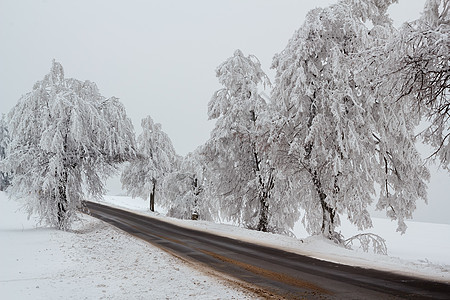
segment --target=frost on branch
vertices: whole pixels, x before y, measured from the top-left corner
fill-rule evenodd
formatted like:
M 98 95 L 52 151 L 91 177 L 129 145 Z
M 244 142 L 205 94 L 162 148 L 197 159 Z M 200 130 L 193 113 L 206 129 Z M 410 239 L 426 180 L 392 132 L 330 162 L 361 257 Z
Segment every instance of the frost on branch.
M 385 80 L 397 85 L 401 90 L 397 100 L 405 102 L 417 110 L 413 112 L 423 117 L 431 124 L 420 134 L 424 141 L 435 149 L 430 157 L 439 159 L 442 166 L 450 171 L 450 100 L 449 96 L 450 78 L 450 27 L 449 0 L 427 0 L 422 17 L 414 22 L 406 23 L 402 26 L 394 39 L 388 43 L 383 55 L 389 59 L 382 69 L 386 75 Z
M 368 252 L 371 247 L 372 247 L 374 253 L 378 254 L 387 255 L 387 247 L 384 239 L 376 234 L 368 233 L 362 233 L 364 234 L 359 234 L 345 240 L 344 242 L 344 246 L 349 249 L 353 249 L 353 245 L 354 246 L 359 244 L 359 248 L 361 248 L 364 252 Z
M 144 199 L 150 199 L 149 207 L 151 211 L 154 211 L 155 199 L 156 194 L 160 192 L 163 178 L 173 170 L 178 160 L 175 150 L 169 137 L 162 129 L 161 124 L 155 123 L 151 117 L 149 116 L 141 120 L 142 132 L 137 139 L 137 149 L 138 155 L 125 167 L 121 176 L 121 181 L 123 186 L 132 197 L 140 197 Z
M 49 74 L 35 84 L 32 91 L 22 97 L 9 114 L 11 140 L 9 146 L 9 153 L 5 165 L 14 176 L 10 190 L 12 196 L 26 198 L 29 213 L 38 213 L 42 221 L 64 230 L 68 229 L 75 218 L 77 210 L 82 206 L 82 200 L 86 199 L 84 191 L 95 197 L 101 197 L 104 191 L 104 186 L 102 180 L 116 171 L 116 165 L 129 159 L 135 155 L 134 131 L 122 105 L 116 98 L 107 99 L 100 94 L 96 85 L 89 81 L 81 81 L 74 79 L 65 79 L 62 65 L 54 61 Z

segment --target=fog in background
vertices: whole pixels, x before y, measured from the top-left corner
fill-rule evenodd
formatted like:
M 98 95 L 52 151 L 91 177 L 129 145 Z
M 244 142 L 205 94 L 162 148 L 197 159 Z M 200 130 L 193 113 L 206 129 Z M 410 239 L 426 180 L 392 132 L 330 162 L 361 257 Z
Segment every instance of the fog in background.
M 0 0 L 0 113 L 7 113 L 24 93 L 31 91 L 33 84 L 49 72 L 53 58 L 63 65 L 66 77 L 94 81 L 105 97 L 119 97 L 133 123 L 137 134 L 141 133 L 140 120 L 148 115 L 161 124 L 172 140 L 175 148 L 179 154 L 184 155 L 193 150 L 207 140 L 214 123 L 207 120 L 207 104 L 215 90 L 220 88 L 215 73 L 215 68 L 233 54 L 235 49 L 241 49 L 245 55 L 254 54 L 260 59 L 263 68 L 272 80 L 275 72 L 270 68 L 273 55 L 283 50 L 292 34 L 301 26 L 308 11 L 315 7 L 323 7 L 337 1 L 265 0 L 240 1 L 236 0 L 218 1 L 205 0 L 177 1 L 62 1 L 58 0 L 44 1 Z M 431 165 L 432 178 L 429 187 L 429 206 L 420 202 L 414 216 L 415 220 L 443 223 L 450 223 L 447 212 L 450 208 L 450 177 L 448 173 Z M 426 0 L 400 0 L 398 4 L 393 5 L 390 12 L 396 26 L 419 17 Z M 116 178 L 109 182 L 110 194 L 120 194 L 120 183 Z M 431 153 L 430 149 L 420 146 L 424 157 Z

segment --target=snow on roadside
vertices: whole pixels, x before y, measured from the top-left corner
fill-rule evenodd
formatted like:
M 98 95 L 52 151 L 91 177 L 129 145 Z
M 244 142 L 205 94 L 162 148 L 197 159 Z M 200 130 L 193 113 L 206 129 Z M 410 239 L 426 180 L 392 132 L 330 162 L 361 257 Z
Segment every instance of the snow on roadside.
M 76 224 L 71 232 L 63 232 L 55 229 L 35 227 L 35 219 L 28 220 L 25 214 L 18 210 L 18 203 L 7 199 L 6 193 L 0 192 L 0 294 L 3 299 L 183 299 L 187 298 L 204 299 L 254 299 L 255 295 L 243 290 L 239 290 L 229 282 L 207 274 L 191 267 L 191 265 L 145 242 L 131 236 L 99 220 L 86 216 L 82 216 L 82 221 Z
M 236 239 L 243 240 L 271 247 L 275 247 L 292 252 L 306 255 L 320 259 L 340 263 L 368 268 L 372 268 L 426 278 L 450 283 L 450 224 L 437 224 L 417 222 L 406 222 L 409 227 L 406 234 L 402 236 L 395 232 L 395 223 L 388 220 L 374 218 L 374 229 L 369 231 L 380 235 L 386 239 L 389 256 L 380 255 L 358 251 L 351 251 L 338 246 L 331 242 L 320 237 L 311 237 L 304 239 L 299 239 L 273 234 L 254 231 L 230 225 L 201 221 L 182 220 L 166 217 L 162 214 L 149 212 L 146 201 L 123 196 L 105 196 L 101 203 L 149 215 L 185 227 L 201 230 Z M 343 219 L 342 233 L 347 237 L 357 233 L 354 227 Z M 294 231 L 298 237 L 306 235 L 304 231 L 298 225 Z

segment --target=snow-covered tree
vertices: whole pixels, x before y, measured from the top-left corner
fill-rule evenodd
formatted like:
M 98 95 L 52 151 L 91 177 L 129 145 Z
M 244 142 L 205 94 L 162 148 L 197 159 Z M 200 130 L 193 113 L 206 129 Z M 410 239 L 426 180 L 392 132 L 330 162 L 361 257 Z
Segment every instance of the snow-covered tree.
M 160 191 L 160 187 L 164 176 L 172 171 L 178 159 L 175 150 L 169 137 L 166 133 L 162 131 L 161 124 L 155 123 L 151 117 L 148 116 L 141 120 L 142 132 L 137 139 L 137 146 L 138 156 L 125 167 L 121 176 L 121 181 L 123 186 L 132 197 L 140 197 L 144 199 L 150 198 L 150 210 L 154 212 L 155 198 L 156 193 Z
M 401 90 L 398 101 L 409 101 L 411 106 L 417 108 L 418 113 L 425 117 L 429 125 L 422 134 L 424 141 L 432 146 L 435 150 L 431 157 L 439 159 L 443 167 L 450 170 L 450 83 L 450 27 L 449 0 L 427 0 L 422 17 L 415 21 L 404 24 L 397 35 L 385 49 L 383 55 L 390 58 L 388 63 L 384 65 L 385 80 L 389 81 L 400 86 Z
M 308 13 L 304 24 L 293 36 L 284 50 L 275 56 L 272 67 L 276 69 L 275 87 L 272 95 L 275 110 L 279 115 L 276 123 L 279 133 L 275 144 L 277 156 L 276 165 L 287 175 L 305 213 L 303 221 L 310 234 L 321 234 L 342 243 L 341 236 L 334 230 L 340 223 L 339 215 L 343 214 L 361 230 L 372 226 L 370 214 L 367 209 L 375 195 L 375 182 L 383 187 L 376 207 L 387 210 L 390 217 L 398 220 L 400 232 L 405 230 L 404 219 L 410 217 L 415 207 L 415 200 L 426 197 L 424 180 L 428 175 L 415 148 L 413 130 L 417 120 L 410 119 L 408 106 L 392 104 L 387 94 L 375 89 L 370 72 L 375 66 L 368 70 L 361 68 L 371 53 L 370 49 L 385 44 L 393 30 L 386 12 L 391 1 L 357 0 L 344 0 L 325 8 L 317 8 Z M 373 25 L 372 29 L 365 27 L 369 20 Z M 380 90 L 387 86 L 377 86 Z
M 4 114 L 2 114 L 2 116 L 0 120 L 0 161 L 2 161 L 6 158 L 7 154 L 7 148 L 10 140 L 6 118 Z M 11 178 L 11 174 L 5 171 L 0 171 L 0 191 L 4 191 L 10 184 Z
M 204 149 L 204 154 L 211 173 L 212 189 L 220 201 L 221 215 L 244 226 L 262 231 L 275 231 L 284 230 L 285 221 L 296 211 L 287 214 L 273 215 L 272 210 L 276 211 L 277 207 L 272 205 L 272 195 L 276 184 L 277 174 L 271 163 L 269 138 L 270 119 L 265 100 L 258 94 L 258 85 L 263 84 L 270 84 L 269 79 L 263 71 L 257 58 L 251 55 L 246 58 L 240 50 L 236 50 L 233 56 L 228 59 L 216 69 L 216 74 L 224 88 L 215 92 L 209 103 L 208 112 L 209 118 L 218 120 Z
M 200 148 L 192 153 L 183 158 L 179 166 L 171 173 L 164 178 L 163 191 L 165 201 L 165 205 L 168 209 L 168 215 L 172 217 L 187 219 L 198 219 L 211 221 L 217 218 L 218 209 L 214 199 L 209 197 L 207 189 L 206 167 L 200 153 Z
M 9 152 L 5 165 L 14 175 L 10 190 L 12 196 L 26 198 L 29 213 L 37 212 L 43 221 L 65 230 L 69 228 L 71 223 L 76 217 L 76 212 L 82 205 L 82 200 L 86 199 L 84 191 L 95 197 L 101 197 L 104 191 L 103 179 L 114 172 L 118 163 L 122 163 L 135 155 L 135 146 L 133 126 L 126 113 L 124 108 L 117 98 L 106 98 L 101 95 L 96 85 L 91 82 L 65 78 L 63 68 L 59 63 L 53 61 L 51 72 L 35 84 L 32 91 L 23 96 L 9 114 L 9 125 L 11 140 L 8 148 Z

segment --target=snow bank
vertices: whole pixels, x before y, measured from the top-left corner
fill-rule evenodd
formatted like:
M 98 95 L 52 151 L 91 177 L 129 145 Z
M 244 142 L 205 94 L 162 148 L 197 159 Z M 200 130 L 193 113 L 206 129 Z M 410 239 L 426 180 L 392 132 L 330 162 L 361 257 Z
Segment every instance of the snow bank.
M 0 192 L 0 294 L 2 299 L 167 299 L 254 299 L 254 295 L 242 290 L 227 282 L 193 268 L 190 264 L 174 257 L 99 220 L 86 216 L 82 216 L 82 222 L 77 223 L 72 232 L 64 232 L 50 228 L 35 227 L 35 219 L 28 220 L 25 214 L 18 209 L 18 203 L 7 199 L 5 193 Z
M 450 225 L 416 222 L 407 222 L 408 228 L 406 234 L 401 235 L 395 231 L 396 223 L 385 219 L 373 218 L 374 229 L 366 231 L 375 233 L 385 238 L 388 248 L 388 256 L 366 253 L 357 249 L 353 251 L 340 247 L 329 241 L 320 237 L 312 237 L 300 239 L 268 233 L 263 233 L 226 224 L 220 224 L 203 221 L 182 220 L 166 217 L 161 213 L 153 213 L 148 211 L 148 201 L 122 196 L 106 196 L 101 203 L 110 205 L 155 217 L 182 226 L 205 231 L 232 238 L 278 248 L 296 253 L 302 254 L 324 260 L 351 265 L 378 269 L 421 277 L 450 283 Z M 348 237 L 358 232 L 347 220 L 342 220 L 342 225 L 340 229 L 344 235 Z M 297 224 L 293 231 L 297 237 L 306 236 L 306 232 L 301 224 Z

